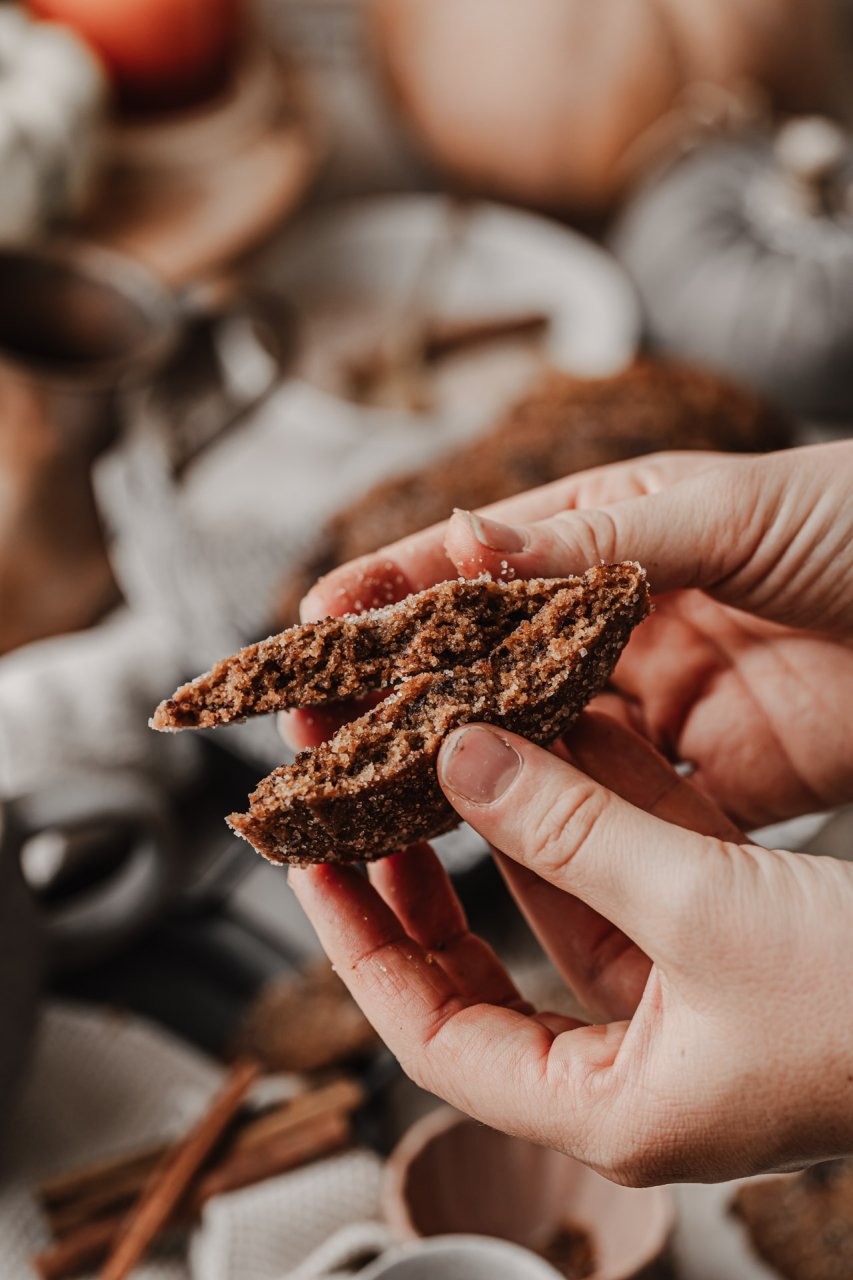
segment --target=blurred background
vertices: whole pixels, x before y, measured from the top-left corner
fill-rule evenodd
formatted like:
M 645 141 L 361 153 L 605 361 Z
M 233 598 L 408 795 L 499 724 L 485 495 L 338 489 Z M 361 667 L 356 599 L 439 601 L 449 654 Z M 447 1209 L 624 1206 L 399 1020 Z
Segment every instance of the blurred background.
M 439 519 L 591 466 L 664 448 L 757 451 L 853 433 L 853 5 L 841 0 L 63 0 L 0 3 L 0 1279 L 93 1275 L 127 1241 L 134 1208 L 150 1192 L 163 1220 L 143 1252 L 104 1274 L 171 1280 L 257 1280 L 355 1273 L 399 1240 L 466 1231 L 517 1240 L 556 1275 L 613 1280 L 643 1274 L 714 1280 L 853 1276 L 853 1167 L 744 1188 L 618 1189 L 556 1156 L 458 1120 L 406 1082 L 324 962 L 278 871 L 231 837 L 222 819 L 287 752 L 271 722 L 165 739 L 146 727 L 156 702 L 216 659 L 295 620 L 300 597 L 320 572 Z M 535 946 L 478 839 L 464 828 L 438 843 L 476 928 L 497 944 L 529 999 L 578 1012 Z M 815 815 L 757 838 L 839 857 L 850 844 L 850 816 Z M 161 1172 L 196 1125 L 208 1142 L 188 1187 L 169 1193 Z

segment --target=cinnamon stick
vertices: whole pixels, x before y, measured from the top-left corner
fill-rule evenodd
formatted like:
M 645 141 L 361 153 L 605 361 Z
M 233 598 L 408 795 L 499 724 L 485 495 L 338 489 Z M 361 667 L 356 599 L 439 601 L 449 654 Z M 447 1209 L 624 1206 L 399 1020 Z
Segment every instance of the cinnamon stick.
M 494 316 L 449 318 L 433 321 L 427 326 L 423 341 L 424 360 L 436 361 L 459 350 L 517 337 L 530 337 L 543 333 L 548 327 L 551 318 L 544 312 L 521 312 Z
M 349 1116 L 341 1112 L 331 1112 L 313 1117 L 294 1129 L 272 1136 L 262 1146 L 236 1152 L 201 1179 L 189 1202 L 193 1211 L 199 1211 L 208 1200 L 218 1195 L 252 1185 L 287 1171 L 343 1145 L 350 1140 L 351 1126 Z
M 89 1270 L 100 1263 L 119 1236 L 126 1219 L 124 1215 L 114 1215 L 84 1224 L 66 1237 L 49 1246 L 33 1257 L 32 1264 L 40 1280 L 66 1280 Z
M 157 1234 L 169 1221 L 197 1172 L 233 1120 L 249 1089 L 260 1073 L 259 1065 L 251 1060 L 235 1063 L 223 1089 L 214 1099 L 208 1111 L 182 1142 L 178 1144 L 162 1169 L 154 1174 L 147 1192 L 143 1193 L 121 1230 L 118 1241 L 101 1270 L 99 1280 L 125 1280 Z
M 359 1082 L 346 1076 L 324 1086 L 296 1096 L 283 1107 L 258 1118 L 244 1127 L 236 1136 L 229 1152 L 238 1152 L 262 1145 L 275 1135 L 283 1134 L 300 1127 L 307 1121 L 332 1113 L 349 1113 L 356 1110 L 365 1100 L 365 1090 Z
M 205 1203 L 216 1195 L 240 1189 L 283 1173 L 347 1145 L 351 1136 L 350 1120 L 343 1112 L 318 1116 L 293 1131 L 275 1136 L 263 1146 L 239 1153 L 210 1172 L 171 1221 L 175 1224 L 188 1224 L 194 1220 Z M 68 1280 L 96 1266 L 121 1239 L 126 1220 L 126 1215 L 115 1214 L 83 1225 L 36 1256 L 32 1262 L 41 1280 Z
M 260 1182 L 345 1145 L 350 1140 L 349 1114 L 365 1100 L 364 1088 L 353 1079 L 343 1078 L 289 1100 L 285 1105 L 244 1125 L 213 1168 L 191 1187 L 182 1204 L 176 1208 L 175 1219 L 189 1222 L 211 1196 Z M 98 1264 L 119 1239 L 127 1216 L 113 1213 L 93 1221 L 75 1223 L 70 1233 L 34 1258 L 34 1266 L 43 1280 L 66 1280 Z M 105 1195 L 108 1189 L 100 1180 L 105 1168 L 110 1176 L 122 1175 L 120 1162 L 112 1161 L 88 1166 L 42 1183 L 38 1191 L 45 1189 L 48 1201 L 69 1195 L 78 1186 L 89 1196 L 99 1192 Z M 125 1167 L 134 1170 L 142 1157 L 149 1161 L 159 1149 L 154 1148 L 125 1158 Z M 52 1219 L 75 1208 L 73 1199 L 49 1211 Z M 138 1178 L 137 1194 L 145 1182 Z
M 161 1166 L 170 1149 L 166 1145 L 156 1157 L 152 1156 L 144 1162 L 140 1161 L 123 1170 L 119 1169 L 112 1178 L 92 1187 L 87 1194 L 45 1207 L 51 1231 L 55 1237 L 62 1237 L 78 1227 L 108 1213 L 113 1213 L 121 1209 L 126 1211 L 137 1199 L 157 1168 Z
M 423 364 L 433 364 L 448 356 L 467 349 L 513 338 L 535 337 L 545 332 L 551 319 L 545 312 L 520 312 L 493 316 L 433 319 L 408 332 L 406 343 L 395 342 L 390 351 L 379 346 L 347 361 L 344 372 L 349 392 L 356 401 L 385 403 L 391 398 L 409 403 L 412 408 L 425 408 L 428 397 L 419 382 Z
M 169 1148 L 169 1143 L 159 1143 L 125 1154 L 96 1161 L 43 1179 L 34 1187 L 37 1197 L 46 1209 L 97 1192 L 116 1178 L 124 1178 L 139 1170 L 143 1177 L 150 1173 Z
M 54 1235 L 61 1236 L 98 1217 L 131 1203 L 143 1189 L 154 1170 L 173 1148 L 172 1144 L 160 1144 L 117 1158 L 95 1162 L 43 1180 L 36 1189 Z M 358 1082 L 348 1077 L 343 1077 L 298 1096 L 256 1118 L 240 1123 L 222 1157 L 227 1158 L 234 1152 L 262 1144 L 272 1136 L 295 1128 L 311 1117 L 336 1111 L 351 1112 L 364 1102 L 364 1090 Z

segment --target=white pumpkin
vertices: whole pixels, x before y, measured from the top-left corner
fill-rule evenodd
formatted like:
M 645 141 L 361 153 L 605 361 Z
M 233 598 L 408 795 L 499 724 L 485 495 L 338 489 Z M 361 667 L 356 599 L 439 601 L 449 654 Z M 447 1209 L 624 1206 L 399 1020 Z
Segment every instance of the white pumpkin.
M 757 82 L 782 104 L 793 109 L 825 109 L 831 77 L 833 12 L 831 0 L 374 0 L 372 12 L 378 52 L 401 110 L 431 157 L 470 189 L 487 190 L 530 203 L 583 212 L 602 212 L 619 196 L 632 173 L 633 147 L 669 112 L 678 112 L 691 86 L 709 83 L 739 91 L 745 81 Z
M 57 24 L 32 21 L 13 5 L 0 7 L 0 237 L 7 239 L 25 238 L 37 234 L 54 219 L 77 209 L 87 194 L 96 159 L 97 140 L 107 98 L 107 80 L 99 61 L 73 33 Z
M 791 121 L 777 134 L 716 141 L 690 152 L 641 191 L 625 212 L 613 236 L 613 248 L 633 276 L 645 308 L 651 338 L 657 347 L 723 370 L 760 389 L 792 413 L 813 418 L 842 417 L 853 421 L 853 138 L 820 118 Z

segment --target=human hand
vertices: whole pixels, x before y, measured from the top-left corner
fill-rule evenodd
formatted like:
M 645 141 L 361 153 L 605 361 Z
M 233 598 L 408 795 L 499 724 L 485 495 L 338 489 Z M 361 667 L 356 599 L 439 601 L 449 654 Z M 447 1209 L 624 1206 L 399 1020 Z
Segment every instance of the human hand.
M 506 875 L 529 920 L 570 984 L 604 1022 L 589 1026 L 526 1005 L 497 958 L 468 928 L 448 880 L 428 846 L 421 846 L 372 864 L 367 881 L 357 870 L 330 865 L 290 871 L 290 881 L 338 972 L 382 1037 L 416 1082 L 489 1125 L 559 1148 L 622 1183 L 642 1185 L 680 1179 L 713 1180 L 800 1164 L 853 1151 L 853 931 L 853 868 L 849 864 L 750 846 L 723 815 L 634 733 L 605 716 L 587 713 L 569 740 L 569 761 L 502 731 L 471 725 L 452 734 L 442 748 L 439 777 L 456 811 L 497 848 Z
M 466 513 L 329 574 L 305 597 L 305 618 L 386 602 L 453 575 L 563 576 L 603 560 L 638 559 L 646 566 L 657 597 L 657 611 L 632 638 L 613 679 L 626 717 L 670 758 L 693 764 L 695 781 L 745 828 L 833 806 L 853 798 L 853 724 L 845 710 L 853 693 L 853 501 L 853 444 L 847 442 L 749 458 L 694 453 L 659 455 L 584 473 L 494 506 L 485 520 Z M 301 745 L 313 745 L 335 725 L 326 715 L 291 716 L 288 733 Z

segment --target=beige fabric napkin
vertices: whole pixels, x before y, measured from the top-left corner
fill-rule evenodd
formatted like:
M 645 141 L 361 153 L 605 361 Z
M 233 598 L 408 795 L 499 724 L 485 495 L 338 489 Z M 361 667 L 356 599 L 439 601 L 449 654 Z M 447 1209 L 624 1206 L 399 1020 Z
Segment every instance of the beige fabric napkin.
M 32 1275 L 30 1257 L 49 1243 L 49 1231 L 31 1188 L 43 1176 L 183 1134 L 202 1112 L 223 1079 L 223 1068 L 156 1026 L 134 1017 L 84 1006 L 52 1003 L 43 1010 L 26 1088 L 0 1152 L 0 1280 L 23 1280 Z M 133 1274 L 135 1280 L 283 1280 L 342 1227 L 377 1218 L 381 1160 L 369 1150 L 353 1150 L 209 1202 L 191 1241 L 181 1237 L 155 1250 Z M 282 1077 L 270 1082 L 278 1097 L 300 1090 L 299 1077 Z
M 340 1229 L 378 1217 L 381 1159 L 366 1149 L 340 1154 L 258 1185 L 211 1201 L 204 1210 L 201 1226 L 194 1236 L 190 1252 L 192 1280 L 278 1280 L 297 1275 L 301 1280 L 326 1274 L 328 1266 L 347 1254 L 338 1248 L 327 1259 L 322 1253 L 306 1268 L 303 1264 L 328 1242 L 333 1244 Z M 385 1242 L 384 1230 L 378 1222 L 366 1224 L 368 1239 L 363 1240 L 361 1227 L 356 1243 L 378 1253 Z

